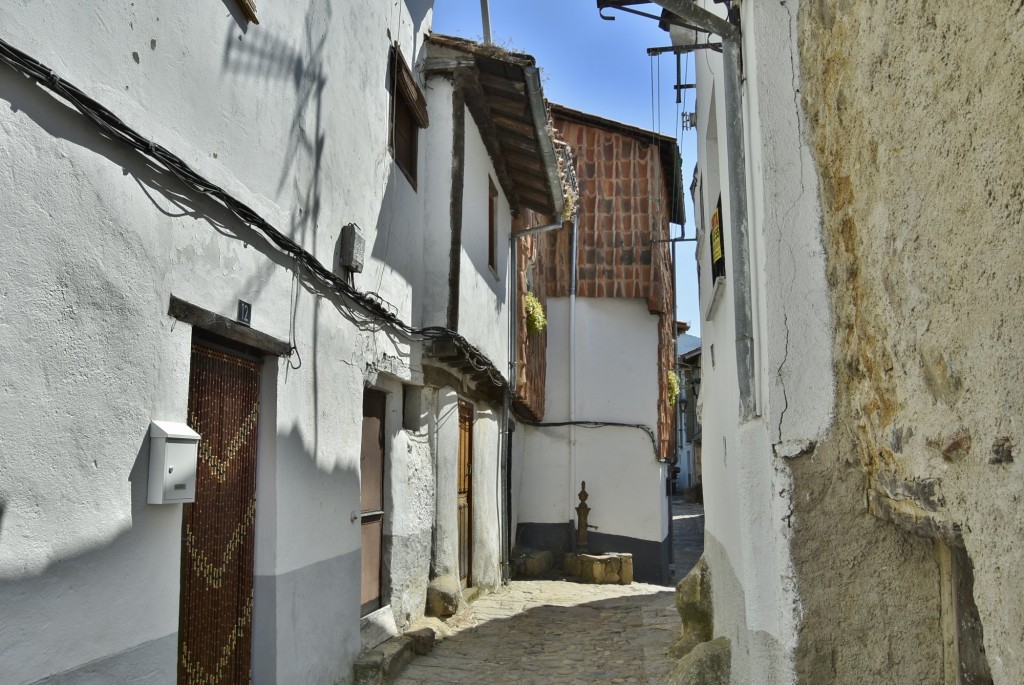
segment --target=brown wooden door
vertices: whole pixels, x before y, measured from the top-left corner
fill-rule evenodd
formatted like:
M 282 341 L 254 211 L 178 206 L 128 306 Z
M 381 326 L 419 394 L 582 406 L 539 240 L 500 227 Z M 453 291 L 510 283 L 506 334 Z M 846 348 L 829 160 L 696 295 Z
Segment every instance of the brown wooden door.
M 179 629 L 178 681 L 181 685 L 205 685 L 250 683 L 251 655 L 256 457 L 260 362 L 197 342 L 192 346 L 187 423 L 201 435 L 197 468 L 195 502 L 183 508 Z
M 386 397 L 384 393 L 372 389 L 364 392 L 360 472 L 362 574 L 361 583 L 361 615 L 365 615 L 381 607 L 381 566 L 383 522 L 384 432 Z
M 459 543 L 459 566 L 461 583 L 464 588 L 472 584 L 471 570 L 472 566 L 472 464 L 473 442 L 472 430 L 473 420 L 473 405 L 460 400 L 459 405 L 459 442 L 458 465 L 458 494 L 457 498 Z

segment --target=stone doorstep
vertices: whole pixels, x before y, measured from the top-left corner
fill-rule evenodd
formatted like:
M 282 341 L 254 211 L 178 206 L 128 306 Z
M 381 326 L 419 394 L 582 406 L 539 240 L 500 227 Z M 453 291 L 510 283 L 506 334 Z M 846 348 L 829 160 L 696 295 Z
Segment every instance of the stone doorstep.
M 373 649 L 363 652 L 355 662 L 353 668 L 353 685 L 385 685 L 393 680 L 410 662 L 414 656 L 414 640 L 403 635 L 391 638 Z
M 353 685 L 386 685 L 394 680 L 416 656 L 429 654 L 439 637 L 434 629 L 429 627 L 422 627 L 391 638 L 372 650 L 365 650 L 356 661 L 353 668 Z
M 471 603 L 475 601 L 480 595 L 480 591 L 479 587 L 472 586 L 463 589 L 462 594 L 463 600 L 467 603 Z

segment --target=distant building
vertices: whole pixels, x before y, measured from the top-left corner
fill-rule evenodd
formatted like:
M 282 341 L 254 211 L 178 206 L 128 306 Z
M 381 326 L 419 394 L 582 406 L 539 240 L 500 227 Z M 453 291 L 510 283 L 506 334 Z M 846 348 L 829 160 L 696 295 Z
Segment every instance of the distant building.
M 669 462 L 675 455 L 675 408 L 669 404 L 669 375 L 675 371 L 675 307 L 669 243 L 669 222 L 683 222 L 679 151 L 673 138 L 552 104 L 554 127 L 576 156 L 580 193 L 578 222 L 557 231 L 539 234 L 523 251 L 524 278 L 541 294 L 548 316 L 543 345 L 529 333 L 520 356 L 527 369 L 541 368 L 535 360 L 542 356 L 546 374 L 543 406 L 524 396 L 523 409 L 532 407 L 531 420 L 516 428 L 512 466 L 518 544 L 555 551 L 557 559 L 573 545 L 578 491 L 585 480 L 590 505 L 590 549 L 633 553 L 636 579 L 648 582 L 667 582 L 669 550 Z M 541 379 L 534 377 L 528 381 L 536 389 Z
M 679 337 L 677 343 L 677 360 L 676 371 L 679 377 L 680 395 L 676 404 L 677 416 L 677 472 L 675 482 L 677 492 L 696 490 L 701 485 L 701 426 L 697 409 L 701 380 L 701 342 L 699 337 L 683 333 Z M 699 491 L 693 491 L 694 498 L 699 496 Z

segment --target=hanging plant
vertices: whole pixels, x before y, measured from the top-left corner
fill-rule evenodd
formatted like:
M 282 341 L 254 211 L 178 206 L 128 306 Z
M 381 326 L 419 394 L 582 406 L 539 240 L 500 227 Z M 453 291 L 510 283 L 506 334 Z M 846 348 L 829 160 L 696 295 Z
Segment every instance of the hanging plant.
M 680 385 L 678 376 L 675 371 L 668 371 L 666 375 L 668 398 L 668 402 L 670 406 L 674 406 L 676 403 L 680 394 Z
M 527 292 L 525 296 L 525 302 L 527 329 L 529 333 L 537 333 L 543 330 L 546 326 L 547 322 L 543 306 L 535 294 L 531 292 Z

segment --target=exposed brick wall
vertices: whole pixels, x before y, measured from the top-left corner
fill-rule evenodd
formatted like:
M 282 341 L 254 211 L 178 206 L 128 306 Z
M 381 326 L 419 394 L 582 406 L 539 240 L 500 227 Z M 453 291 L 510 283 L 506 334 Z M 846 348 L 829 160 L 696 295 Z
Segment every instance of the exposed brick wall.
M 675 410 L 668 403 L 667 372 L 674 369 L 675 335 L 675 311 L 673 279 L 669 244 L 650 241 L 669 238 L 669 209 L 672 198 L 666 183 L 658 145 L 652 141 L 555 115 L 554 124 L 562 139 L 570 145 L 577 159 L 577 172 L 580 182 L 580 213 L 578 231 L 578 296 L 645 300 L 650 313 L 659 317 L 659 418 L 657 427 L 660 458 L 671 456 L 674 437 Z M 571 280 L 571 231 L 558 231 L 538 237 L 546 276 L 548 297 L 568 297 Z
M 536 421 L 542 421 L 544 414 L 547 338 L 547 329 L 533 333 L 528 331 L 525 303 L 525 296 L 528 290 L 528 271 L 532 271 L 532 290 L 547 312 L 547 278 L 539 243 L 542 236 L 527 236 L 518 240 L 517 264 L 518 282 L 516 301 L 518 315 L 516 383 L 515 406 L 518 411 Z M 551 223 L 549 218 L 536 215 L 532 210 L 525 209 L 513 223 L 513 231 L 519 231 L 531 226 Z

